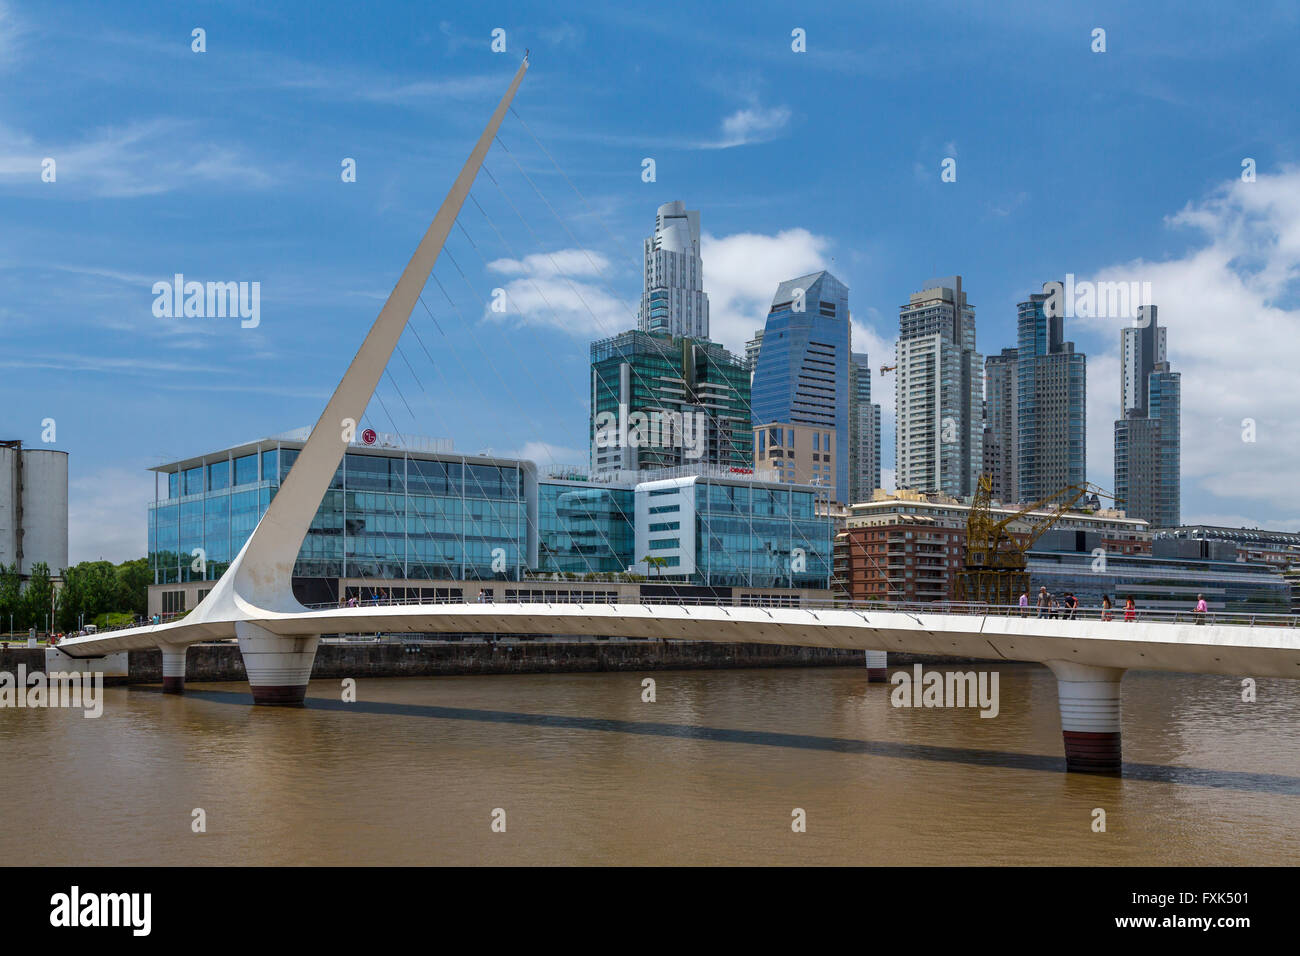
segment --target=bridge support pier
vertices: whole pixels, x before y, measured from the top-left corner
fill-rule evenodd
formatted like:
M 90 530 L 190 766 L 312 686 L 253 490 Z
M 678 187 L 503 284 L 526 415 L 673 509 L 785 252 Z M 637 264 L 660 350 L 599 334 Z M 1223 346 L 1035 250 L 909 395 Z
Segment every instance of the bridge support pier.
M 888 674 L 887 670 L 888 660 L 888 655 L 886 651 L 866 650 L 864 653 L 869 683 L 888 682 Z
M 1057 677 L 1062 729 L 1068 771 L 1119 775 L 1122 771 L 1120 708 L 1120 688 L 1125 669 L 1081 664 L 1068 661 L 1048 661 L 1047 665 Z
M 169 694 L 182 694 L 184 690 L 185 671 L 187 646 L 176 647 L 160 646 L 162 657 L 163 692 Z
M 254 704 L 271 705 L 301 705 L 304 701 L 320 635 L 292 636 L 278 635 L 259 625 L 247 622 L 236 622 L 236 634 L 249 682 Z

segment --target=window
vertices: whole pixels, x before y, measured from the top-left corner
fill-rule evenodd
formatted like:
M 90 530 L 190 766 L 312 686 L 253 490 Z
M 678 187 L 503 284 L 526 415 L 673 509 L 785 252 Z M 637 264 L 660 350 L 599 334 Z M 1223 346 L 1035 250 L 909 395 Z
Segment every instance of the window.
M 680 522 L 674 521 L 672 522 L 667 522 L 653 523 L 649 525 L 649 532 L 662 532 L 680 530 Z
M 679 489 L 675 488 L 652 490 L 648 493 L 650 497 L 656 497 L 670 495 L 676 495 Z
M 227 488 L 230 484 L 230 461 L 221 461 L 208 465 L 208 490 L 215 491 Z
M 248 455 L 234 459 L 234 485 L 242 485 L 256 483 L 258 479 L 257 459 L 255 455 Z
M 278 452 L 274 450 L 262 452 L 262 480 L 278 480 Z
M 185 592 L 182 590 L 162 591 L 162 613 L 167 614 L 179 613 L 185 611 Z
M 674 504 L 672 505 L 667 505 L 657 506 L 649 508 L 648 513 L 652 515 L 667 513 L 680 513 L 680 504 Z
M 653 540 L 649 542 L 649 550 L 666 550 L 680 548 L 680 538 L 667 538 L 665 539 Z

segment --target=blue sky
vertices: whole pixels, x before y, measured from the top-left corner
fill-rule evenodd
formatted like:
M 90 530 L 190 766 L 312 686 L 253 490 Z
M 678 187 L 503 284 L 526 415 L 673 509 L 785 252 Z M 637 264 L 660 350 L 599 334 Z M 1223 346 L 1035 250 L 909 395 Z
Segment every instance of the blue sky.
M 238 3 L 0 3 L 0 423 L 5 436 L 39 443 L 43 418 L 57 420 L 57 447 L 71 452 L 72 559 L 142 555 L 151 465 L 314 422 L 528 47 L 532 64 L 500 139 L 448 245 L 413 321 L 368 418 L 378 430 L 451 437 L 464 452 L 527 453 L 545 463 L 585 460 L 588 342 L 634 325 L 641 245 L 660 203 L 679 198 L 701 213 L 714 336 L 735 349 L 760 325 L 777 282 L 825 266 L 849 284 L 856 344 L 877 365 L 891 357 L 899 305 L 930 276 L 962 273 L 985 355 L 1014 344 L 1015 303 L 1057 276 L 1151 281 L 1184 391 L 1184 519 L 1300 529 L 1291 486 L 1299 461 L 1300 118 L 1296 4 L 1052 3 L 659 4 L 622 10 L 613 5 L 478 4 L 463 12 L 431 4 Z M 1089 357 L 1089 479 L 1110 486 L 1119 320 L 1082 319 L 1066 332 Z M 152 285 L 179 272 L 191 280 L 260 282 L 261 321 L 154 317 Z M 892 376 L 873 383 L 886 410 L 885 467 L 892 466 Z M 485 310 L 494 288 L 509 292 L 505 316 Z M 940 181 L 944 158 L 956 159 L 957 182 Z M 791 51 L 793 29 L 806 30 L 807 53 Z M 356 159 L 356 182 L 341 181 L 343 159 Z M 206 30 L 206 52 L 192 52 L 192 29 Z M 1241 181 L 1243 158 L 1255 160 L 1257 180 Z M 1094 28 L 1106 30 L 1106 52 L 1092 52 Z M 641 181 L 644 158 L 655 159 L 656 182 Z M 506 53 L 490 50 L 495 28 L 505 30 Z M 43 159 L 55 159 L 56 181 L 42 182 Z M 1244 419 L 1255 421 L 1255 441 L 1242 441 Z

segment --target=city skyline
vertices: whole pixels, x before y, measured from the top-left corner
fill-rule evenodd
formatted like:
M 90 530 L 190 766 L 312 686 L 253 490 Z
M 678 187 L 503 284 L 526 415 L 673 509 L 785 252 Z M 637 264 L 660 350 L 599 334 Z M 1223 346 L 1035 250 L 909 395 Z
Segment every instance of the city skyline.
M 640 243 L 650 210 L 678 198 L 704 215 L 701 250 L 714 339 L 740 355 L 779 279 L 829 268 L 854 291 L 854 343 L 880 365 L 892 355 L 892 311 L 930 275 L 961 273 L 979 310 L 981 355 L 1014 342 L 1015 305 L 1036 276 L 1070 273 L 1082 279 L 1151 281 L 1169 328 L 1196 442 L 1183 441 L 1183 521 L 1296 528 L 1279 476 L 1296 467 L 1286 340 L 1274 363 L 1259 363 L 1261 332 L 1289 328 L 1297 309 L 1287 283 L 1300 255 L 1290 241 L 1300 217 L 1294 118 L 1224 122 L 1224 98 L 1248 89 L 1243 41 L 1211 52 L 1156 14 L 1114 11 L 1109 53 L 1088 52 L 1088 23 L 1044 12 L 1017 25 L 991 14 L 968 25 L 987 50 L 1037 37 L 1044 57 L 1080 50 L 1043 96 L 1100 87 L 1082 100 L 1101 116 L 1120 88 L 1166 105 L 1167 128 L 1149 157 L 1159 182 L 1140 169 L 1088 169 L 1136 127 L 1095 128 L 1070 158 L 1044 146 L 1010 158 L 1003 128 L 984 133 L 956 118 L 962 96 L 920 79 L 910 104 L 943 103 L 953 142 L 932 135 L 900 154 L 856 150 L 853 165 L 801 154 L 799 133 L 822 118 L 813 93 L 830 90 L 837 69 L 892 91 L 887 71 L 850 54 L 830 23 L 810 19 L 807 67 L 782 88 L 753 77 L 742 64 L 754 55 L 786 63 L 790 25 L 764 18 L 741 35 L 670 23 L 694 49 L 717 47 L 709 75 L 749 75 L 749 88 L 705 85 L 666 126 L 658 114 L 682 89 L 654 91 L 640 120 L 574 80 L 625 15 L 593 12 L 566 32 L 515 26 L 507 57 L 491 58 L 487 23 L 442 23 L 406 40 L 381 17 L 372 28 L 400 53 L 393 71 L 353 49 L 336 81 L 318 68 L 345 40 L 341 29 L 315 54 L 285 39 L 292 25 L 213 13 L 207 53 L 190 52 L 190 24 L 164 8 L 123 15 L 112 31 L 93 7 L 79 14 L 86 38 L 61 50 L 37 7 L 0 4 L 0 63 L 11 90 L 1 113 L 0 184 L 14 227 L 2 235 L 5 436 L 39 448 L 44 419 L 57 421 L 56 449 L 70 452 L 73 559 L 139 557 L 146 543 L 138 514 L 154 463 L 299 425 L 319 399 L 315 371 L 340 371 L 391 279 L 391 249 L 407 246 L 431 187 L 455 159 L 441 144 L 486 102 L 527 41 L 533 50 L 535 87 L 520 97 L 519 112 L 586 199 L 580 201 L 516 122 L 488 164 L 514 200 L 530 197 L 529 178 L 586 217 L 577 243 L 555 226 L 534 238 L 484 179 L 474 190 L 486 216 L 474 209 L 434 275 L 418 327 L 443 366 L 420 366 L 428 396 L 394 363 L 411 415 L 388 382 L 380 390 L 401 432 L 453 436 L 459 449 L 581 462 L 588 342 L 635 327 Z M 1066 335 L 1090 356 L 1088 479 L 1113 488 L 1111 433 L 1120 378 L 1115 318 L 1068 318 Z M 154 284 L 180 273 L 203 282 L 260 282 L 261 323 L 154 316 Z M 36 62 L 134 94 L 134 104 L 69 105 L 22 70 Z M 308 109 L 313 121 L 275 136 L 240 99 L 249 87 Z M 217 120 L 184 126 L 194 69 L 236 85 L 214 93 Z M 910 129 L 903 110 L 884 107 L 846 137 Z M 1024 223 L 1069 214 L 1071 237 L 1015 236 Z M 635 84 L 635 67 L 597 62 L 611 91 Z M 941 237 L 928 226 L 954 202 L 969 224 Z M 883 382 L 885 464 L 892 463 L 894 412 L 887 378 Z M 1166 27 L 1155 64 L 1134 55 L 1149 46 L 1152 24 Z M 1051 181 L 1067 175 L 1075 185 L 1073 199 L 1048 198 Z M 595 123 L 577 125 L 565 99 L 595 111 Z M 1248 25 L 1254 50 L 1269 45 L 1267 23 Z M 406 132 L 412 121 L 443 124 L 441 137 Z M 41 182 L 43 158 L 59 160 L 57 181 Z M 524 210 L 534 228 L 547 209 L 535 197 Z M 339 180 L 340 161 L 356 159 L 356 183 Z M 942 183 L 940 165 L 954 154 L 958 180 Z M 493 289 L 505 289 L 508 311 L 490 311 Z M 656 158 L 657 181 L 642 182 L 643 158 Z M 1204 118 L 1186 112 L 1202 81 Z M 1243 156 L 1259 163 L 1255 181 L 1241 180 Z M 406 359 L 424 362 L 417 343 L 403 340 Z M 1232 107 L 1250 119 L 1253 109 L 1244 93 Z M 390 431 L 384 411 L 372 406 L 375 427 Z M 902 29 L 885 16 L 876 36 Z M 994 75 L 977 95 L 1002 89 Z

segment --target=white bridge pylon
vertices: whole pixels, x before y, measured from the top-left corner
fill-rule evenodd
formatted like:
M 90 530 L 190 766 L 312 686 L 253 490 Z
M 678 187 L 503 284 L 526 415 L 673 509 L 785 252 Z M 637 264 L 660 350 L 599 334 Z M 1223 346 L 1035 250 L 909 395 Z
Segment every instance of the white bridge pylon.
M 94 658 L 122 651 L 161 648 L 165 691 L 183 691 L 186 647 L 197 642 L 238 638 L 255 704 L 302 704 L 321 634 L 374 632 L 563 634 L 832 647 L 1045 663 L 1058 677 L 1067 765 L 1070 770 L 1115 773 L 1121 769 L 1119 686 L 1126 668 L 1262 677 L 1300 677 L 1300 632 L 1294 628 L 1085 621 L 845 609 L 616 604 L 553 604 L 404 605 L 308 610 L 292 596 L 292 570 L 311 522 L 399 340 L 528 67 L 526 57 L 261 521 L 214 589 L 182 620 L 69 639 L 47 652 L 47 671 L 95 666 Z M 873 677 L 883 674 L 884 660 L 874 655 L 866 660 Z

